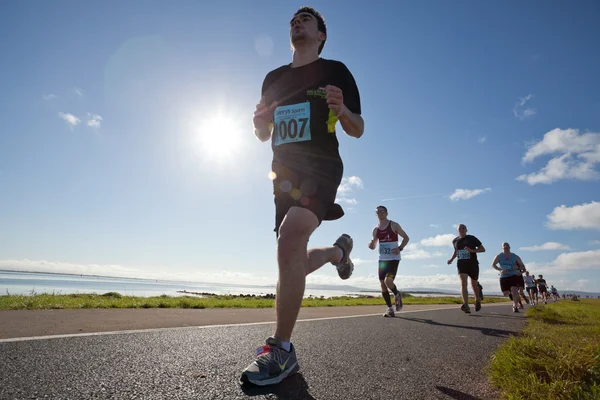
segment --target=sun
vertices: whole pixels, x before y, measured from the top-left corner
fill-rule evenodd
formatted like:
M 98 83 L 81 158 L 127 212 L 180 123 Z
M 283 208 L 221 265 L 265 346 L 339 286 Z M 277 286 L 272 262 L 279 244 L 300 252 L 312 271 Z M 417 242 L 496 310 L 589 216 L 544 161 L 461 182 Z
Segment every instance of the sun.
M 201 158 L 222 161 L 236 155 L 242 149 L 242 130 L 239 123 L 233 119 L 221 113 L 217 113 L 210 117 L 200 120 L 196 125 L 195 132 L 196 150 Z

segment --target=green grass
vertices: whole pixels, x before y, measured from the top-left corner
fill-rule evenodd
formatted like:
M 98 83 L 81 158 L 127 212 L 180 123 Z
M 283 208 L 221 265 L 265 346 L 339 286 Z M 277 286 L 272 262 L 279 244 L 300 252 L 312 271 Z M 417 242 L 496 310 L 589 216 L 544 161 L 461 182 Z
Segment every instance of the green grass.
M 96 294 L 69 294 L 65 295 L 57 294 L 7 295 L 0 296 L 0 310 L 24 310 L 57 309 L 108 308 L 191 308 L 195 309 L 214 308 L 273 308 L 276 300 L 257 297 L 219 296 L 204 297 L 180 296 L 173 297 L 165 295 L 153 297 L 142 297 L 124 296 L 115 292 L 110 292 L 102 295 Z M 385 301 L 380 297 L 371 298 L 336 297 L 332 298 L 304 298 L 302 307 L 322 307 L 372 305 L 383 305 Z M 459 298 L 447 297 L 417 297 L 406 294 L 402 296 L 404 304 L 461 304 L 462 302 Z M 506 301 L 505 298 L 495 298 L 491 297 L 485 299 L 483 303 Z
M 546 400 L 576 399 L 581 400 L 600 399 L 600 300 L 580 299 L 580 301 L 565 300 L 545 306 L 532 307 L 527 310 L 528 321 L 522 335 L 508 339 L 495 353 L 488 371 L 492 383 L 501 390 L 503 399 Z

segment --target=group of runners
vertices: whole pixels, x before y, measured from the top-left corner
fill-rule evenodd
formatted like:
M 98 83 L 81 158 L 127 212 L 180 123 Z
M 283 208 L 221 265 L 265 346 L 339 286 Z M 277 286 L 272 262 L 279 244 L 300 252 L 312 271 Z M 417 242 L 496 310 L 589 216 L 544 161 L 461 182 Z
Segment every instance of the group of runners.
M 292 62 L 269 72 L 262 83 L 261 97 L 253 117 L 254 134 L 262 142 L 270 141 L 273 154 L 271 169 L 275 210 L 275 230 L 277 241 L 278 282 L 276 292 L 276 320 L 274 333 L 257 350 L 255 359 L 241 374 L 240 382 L 263 386 L 276 384 L 297 371 L 300 366 L 291 339 L 304 294 L 306 276 L 329 262 L 335 266 L 341 279 L 348 279 L 355 269 L 350 257 L 354 245 L 352 237 L 344 232 L 331 246 L 308 249 L 308 243 L 311 236 L 324 220 L 336 220 L 344 216 L 344 209 L 334 201 L 342 179 L 344 167 L 338 148 L 336 129 L 337 122 L 346 134 L 354 138 L 360 138 L 364 131 L 359 90 L 352 74 L 342 62 L 319 57 L 327 40 L 327 28 L 321 13 L 310 7 L 302 7 L 295 12 L 290 22 L 290 42 L 293 54 Z M 402 308 L 402 295 L 394 283 L 402 253 L 410 238 L 399 224 L 388 219 L 388 209 L 378 205 L 376 212 L 379 222 L 373 230 L 369 248 L 374 250 L 379 243 L 379 280 L 387 309 L 384 315 L 389 318 Z M 464 303 L 461 308 L 464 312 L 470 312 L 467 283 L 469 277 L 475 296 L 475 311 L 481 310 L 481 294 L 478 282 L 479 270 L 477 254 L 486 250 L 476 237 L 467 234 L 467 226 L 460 224 L 453 245 L 455 250 L 448 264 L 456 258 Z M 521 260 L 511 252 L 507 243 L 493 265 L 500 263 L 502 291 L 512 295 L 515 309 L 520 295 L 524 296 L 516 276 L 521 276 L 525 268 Z M 545 282 L 540 275 L 537 284 L 545 288 Z M 395 296 L 393 304 L 389 291 Z

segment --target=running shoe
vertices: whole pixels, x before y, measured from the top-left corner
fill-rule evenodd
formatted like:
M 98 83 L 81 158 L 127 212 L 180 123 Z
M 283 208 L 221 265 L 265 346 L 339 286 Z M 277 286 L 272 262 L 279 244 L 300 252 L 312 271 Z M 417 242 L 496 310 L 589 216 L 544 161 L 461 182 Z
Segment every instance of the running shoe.
M 400 291 L 398 291 L 398 295 L 395 295 L 394 297 L 396 309 L 396 311 L 400 311 L 403 307 L 402 297 Z
M 386 312 L 386 313 L 383 314 L 384 317 L 395 317 L 395 315 L 394 311 L 392 307 L 389 307 Z
M 463 304 L 461 307 L 461 311 L 462 311 L 468 314 L 469 313 L 471 313 L 470 308 L 468 304 Z
M 346 234 L 342 234 L 336 241 L 333 245 L 341 249 L 344 254 L 342 258 L 339 262 L 332 262 L 333 265 L 336 266 L 338 274 L 341 279 L 345 280 L 349 278 L 352 274 L 354 267 L 353 263 L 350 259 L 350 254 L 352 250 L 353 246 L 353 241 L 351 237 Z
M 271 337 L 266 340 L 266 345 L 258 348 L 256 352 L 256 360 L 251 363 L 242 373 L 240 380 L 242 384 L 248 383 L 259 386 L 264 386 L 277 384 L 287 377 L 297 372 L 299 367 L 294 346 L 290 344 L 291 347 L 289 352 L 282 348 L 280 341 Z

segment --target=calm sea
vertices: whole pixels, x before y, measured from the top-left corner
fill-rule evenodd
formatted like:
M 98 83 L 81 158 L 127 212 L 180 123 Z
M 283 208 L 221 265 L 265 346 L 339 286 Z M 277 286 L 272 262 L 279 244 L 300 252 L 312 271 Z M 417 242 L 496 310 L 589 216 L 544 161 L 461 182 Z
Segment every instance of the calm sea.
M 60 294 L 85 293 L 104 293 L 112 291 L 125 295 L 140 296 L 159 296 L 164 294 L 172 296 L 180 296 L 185 294 L 177 292 L 184 290 L 191 292 L 201 292 L 219 294 L 230 294 L 234 295 L 245 294 L 263 295 L 275 293 L 275 286 L 243 286 L 208 283 L 184 282 L 123 278 L 103 277 L 95 276 L 2 271 L 0 271 L 0 295 L 9 294 L 53 293 Z M 311 295 L 328 297 L 361 294 L 358 292 L 353 293 L 343 290 L 315 290 L 307 289 L 305 293 L 306 298 Z

